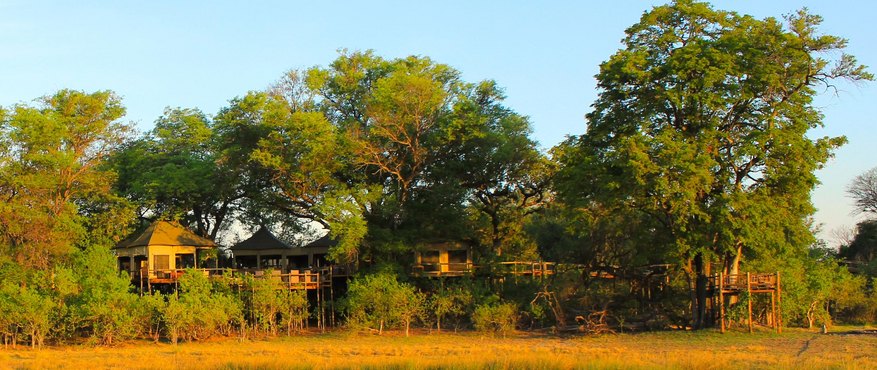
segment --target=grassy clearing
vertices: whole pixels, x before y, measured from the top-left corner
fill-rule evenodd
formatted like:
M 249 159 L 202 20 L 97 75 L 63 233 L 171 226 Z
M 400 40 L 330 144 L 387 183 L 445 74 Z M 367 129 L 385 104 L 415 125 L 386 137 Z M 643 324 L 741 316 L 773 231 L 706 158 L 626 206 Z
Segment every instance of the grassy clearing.
M 395 332 L 382 336 L 341 332 L 257 341 L 220 340 L 173 345 L 135 342 L 113 347 L 76 346 L 52 348 L 40 351 L 24 350 L 0 350 L 0 368 L 29 369 L 43 368 L 60 369 L 148 368 L 185 369 L 337 369 L 358 368 L 381 369 L 508 369 L 529 368 L 552 369 L 792 369 L 877 369 L 877 338 L 870 336 L 830 336 L 802 330 L 790 330 L 784 334 L 731 332 L 723 335 L 712 331 L 692 332 L 669 332 L 558 338 L 521 333 L 514 337 L 502 338 L 486 337 L 475 333 L 453 334 L 423 333 L 407 339 Z

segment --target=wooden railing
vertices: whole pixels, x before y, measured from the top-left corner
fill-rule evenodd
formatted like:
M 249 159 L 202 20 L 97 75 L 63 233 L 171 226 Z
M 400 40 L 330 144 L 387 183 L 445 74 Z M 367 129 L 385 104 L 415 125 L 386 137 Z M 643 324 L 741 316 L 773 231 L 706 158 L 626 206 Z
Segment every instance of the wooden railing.
M 471 263 L 422 263 L 418 264 L 412 265 L 412 274 L 419 276 L 461 276 L 473 273 L 475 266 Z
M 545 275 L 556 274 L 558 264 L 550 262 L 532 262 L 514 261 L 512 262 L 502 262 L 497 265 L 489 266 L 482 266 L 471 263 L 421 263 L 412 265 L 411 271 L 413 275 L 420 276 L 460 276 L 472 274 L 479 269 L 489 268 L 490 273 L 501 275 L 525 275 L 540 276 Z
M 532 275 L 536 276 L 554 274 L 557 268 L 557 264 L 552 262 L 502 262 L 501 265 L 507 272 L 517 275 Z
M 281 270 L 201 268 L 195 270 L 207 277 L 217 278 L 221 277 L 229 279 L 231 283 L 238 281 L 245 275 L 258 279 L 270 279 L 279 283 L 279 287 L 285 285 L 292 289 L 316 289 L 327 284 L 331 284 L 333 277 L 346 277 L 353 273 L 349 266 L 331 266 L 322 268 L 308 269 L 294 269 L 285 274 Z M 186 269 L 142 269 L 135 271 L 129 272 L 133 282 L 143 285 L 148 284 L 175 284 L 186 273 Z
M 720 274 L 709 276 L 707 290 L 718 292 L 719 289 L 724 293 L 735 293 L 749 290 L 753 292 L 768 292 L 777 289 L 777 273 L 750 273 L 748 274 Z M 696 289 L 693 285 L 691 289 Z

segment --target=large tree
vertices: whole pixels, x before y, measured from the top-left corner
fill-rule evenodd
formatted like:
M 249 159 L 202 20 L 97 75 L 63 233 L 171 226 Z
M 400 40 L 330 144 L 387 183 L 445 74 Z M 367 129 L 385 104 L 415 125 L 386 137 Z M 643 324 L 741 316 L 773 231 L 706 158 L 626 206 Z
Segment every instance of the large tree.
M 814 212 L 809 193 L 818 182 L 813 172 L 824 164 L 845 138 L 808 138 L 807 131 L 821 125 L 822 114 L 811 104 L 818 89 L 833 88 L 836 80 L 859 82 L 874 78 L 852 56 L 842 53 L 847 40 L 822 34 L 817 29 L 822 19 L 803 10 L 787 16 L 785 24 L 773 18 L 759 20 L 732 12 L 714 10 L 709 4 L 690 0 L 681 0 L 647 11 L 638 23 L 626 30 L 624 47 L 603 63 L 597 76 L 600 93 L 587 117 L 587 132 L 565 143 L 560 189 L 566 202 L 580 209 L 609 209 L 636 214 L 648 222 L 640 231 L 651 236 L 640 240 L 639 248 L 661 250 L 664 259 L 677 263 L 697 279 L 696 320 L 703 316 L 705 279 L 711 262 L 723 261 L 725 273 L 735 273 L 741 257 L 803 252 L 813 239 L 806 218 Z
M 530 121 L 500 104 L 504 97 L 494 82 L 466 83 L 457 70 L 424 57 L 414 57 L 386 60 L 367 52 L 344 53 L 327 68 L 315 68 L 308 71 L 307 82 L 313 94 L 295 93 L 283 94 L 285 98 L 303 102 L 294 106 L 318 108 L 335 127 L 347 164 L 338 180 L 367 195 L 361 208 L 369 230 L 365 243 L 373 251 L 393 246 L 408 248 L 413 244 L 432 241 L 438 238 L 456 239 L 473 234 L 466 222 L 469 208 L 486 216 L 488 227 L 481 229 L 488 243 L 496 251 L 518 228 L 523 216 L 539 207 L 545 198 L 547 181 L 550 177 L 546 159 L 530 136 Z
M 139 206 L 139 216 L 146 219 L 175 219 L 193 227 L 200 235 L 214 239 L 225 226 L 247 192 L 248 186 L 238 167 L 220 160 L 222 144 L 217 137 L 213 122 L 203 113 L 197 109 L 167 108 L 162 116 L 157 119 L 154 128 L 139 139 L 128 143 L 123 151 L 114 156 L 112 163 L 119 174 L 117 190 Z
M 125 111 L 120 99 L 111 91 L 102 91 L 88 94 L 80 91 L 62 90 L 54 94 L 38 99 L 34 105 L 16 105 L 7 111 L 0 111 L 0 216 L 0 264 L 8 259 L 25 268 L 46 269 L 71 252 L 75 246 L 93 236 L 89 231 L 100 230 L 107 237 L 125 232 L 112 215 L 123 207 L 120 199 L 114 197 L 110 190 L 116 175 L 104 166 L 105 160 L 127 140 L 131 131 L 131 126 L 120 121 Z

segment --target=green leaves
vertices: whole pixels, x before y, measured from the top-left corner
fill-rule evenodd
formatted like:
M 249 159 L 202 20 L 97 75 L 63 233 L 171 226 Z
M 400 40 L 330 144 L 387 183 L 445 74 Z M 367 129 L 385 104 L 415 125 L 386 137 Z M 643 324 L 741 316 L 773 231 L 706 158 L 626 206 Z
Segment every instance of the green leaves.
M 841 55 L 834 67 L 823 57 L 846 46 L 843 39 L 818 34 L 817 27 L 822 18 L 802 11 L 788 18 L 788 29 L 774 19 L 757 20 L 731 12 L 715 11 L 706 3 L 682 0 L 646 12 L 638 23 L 627 30 L 626 46 L 602 65 L 597 84 L 601 90 L 593 112 L 587 115 L 589 132 L 564 144 L 559 188 L 566 203 L 582 207 L 607 206 L 642 215 L 675 247 L 672 255 L 682 265 L 695 255 L 731 259 L 741 253 L 771 253 L 794 243 L 796 249 L 808 246 L 809 241 L 788 236 L 809 234 L 805 220 L 813 211 L 808 194 L 817 182 L 813 172 L 831 157 L 831 151 L 845 141 L 841 138 L 808 139 L 805 132 L 821 124 L 821 113 L 811 105 L 816 85 L 831 86 L 833 80 L 865 81 L 874 78 L 851 58 Z
M 0 193 L 6 200 L 0 207 L 0 249 L 25 268 L 47 268 L 72 251 L 72 247 L 87 235 L 88 229 L 103 229 L 105 222 L 119 221 L 112 216 L 99 222 L 87 222 L 81 217 L 87 215 L 97 217 L 111 215 L 124 208 L 124 202 L 112 196 L 110 189 L 116 175 L 105 167 L 106 160 L 130 136 L 131 126 L 118 121 L 124 113 L 120 100 L 114 93 L 107 91 L 88 94 L 79 91 L 63 90 L 53 95 L 42 98 L 36 106 L 17 105 L 3 114 L 0 135 L 4 150 L 0 172 Z

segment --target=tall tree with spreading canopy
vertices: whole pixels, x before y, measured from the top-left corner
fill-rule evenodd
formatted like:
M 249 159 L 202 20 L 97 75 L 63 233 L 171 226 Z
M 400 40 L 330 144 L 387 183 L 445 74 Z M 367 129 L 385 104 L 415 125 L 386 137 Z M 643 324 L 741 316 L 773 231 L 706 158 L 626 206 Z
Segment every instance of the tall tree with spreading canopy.
M 309 106 L 312 102 L 336 128 L 348 164 L 339 180 L 369 195 L 361 208 L 369 230 L 365 244 L 386 249 L 444 238 L 457 239 L 472 231 L 464 222 L 468 208 L 486 215 L 491 226 L 484 228 L 489 244 L 496 249 L 518 229 L 514 226 L 524 215 L 540 207 L 547 193 L 547 162 L 534 141 L 529 138 L 530 126 L 528 119 L 501 105 L 504 96 L 494 82 L 466 83 L 457 70 L 424 57 L 411 57 L 389 60 L 378 57 L 371 52 L 345 52 L 327 68 L 315 68 L 308 71 L 307 82 L 314 94 L 303 94 L 294 89 L 283 97 L 303 102 L 294 106 Z M 296 74 L 290 74 L 288 80 L 294 83 Z
M 838 79 L 856 83 L 874 78 L 844 50 L 847 40 L 819 33 L 820 17 L 801 10 L 785 17 L 785 24 L 774 18 L 759 20 L 732 12 L 714 10 L 709 4 L 690 0 L 681 0 L 647 11 L 637 23 L 625 31 L 624 47 L 603 63 L 597 76 L 600 93 L 587 117 L 588 132 L 565 142 L 560 190 L 564 200 L 580 209 L 599 207 L 637 214 L 649 221 L 642 230 L 651 236 L 640 240 L 639 249 L 660 249 L 665 259 L 675 262 L 696 279 L 699 293 L 693 303 L 697 327 L 705 308 L 705 278 L 711 262 L 723 261 L 725 273 L 735 273 L 742 255 L 802 254 L 813 239 L 806 218 L 814 212 L 809 193 L 818 182 L 814 174 L 832 155 L 832 150 L 845 142 L 845 137 L 809 139 L 807 131 L 822 125 L 822 114 L 811 104 L 818 89 L 834 89 Z
M 0 111 L 0 145 L 3 150 L 0 167 L 0 262 L 7 258 L 26 268 L 46 269 L 68 254 L 77 243 L 88 239 L 90 231 L 99 229 L 107 235 L 124 234 L 125 230 L 116 227 L 118 219 L 103 217 L 123 207 L 121 199 L 114 197 L 110 189 L 117 175 L 104 166 L 106 159 L 130 137 L 131 126 L 120 121 L 125 112 L 119 97 L 107 90 L 89 94 L 81 91 L 62 90 L 54 94 L 38 99 L 35 105 L 17 105 L 6 111 Z
M 155 127 L 138 140 L 128 143 L 123 150 L 113 157 L 112 163 L 119 175 L 116 189 L 139 207 L 139 217 L 146 219 L 175 219 L 191 227 L 200 235 L 214 240 L 229 224 L 244 199 L 255 185 L 247 181 L 239 164 L 222 160 L 224 143 L 219 137 L 217 126 L 209 117 L 198 109 L 166 108 L 164 114 L 155 121 Z

